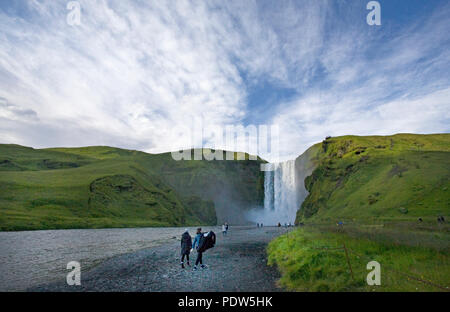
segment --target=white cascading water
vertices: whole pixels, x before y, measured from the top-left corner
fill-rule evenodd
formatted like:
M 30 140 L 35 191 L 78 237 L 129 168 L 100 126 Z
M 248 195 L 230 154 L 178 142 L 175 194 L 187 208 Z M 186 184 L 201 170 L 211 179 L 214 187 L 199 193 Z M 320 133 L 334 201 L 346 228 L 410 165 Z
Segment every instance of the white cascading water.
M 248 221 L 256 223 L 262 223 L 266 225 L 273 225 L 289 223 L 294 224 L 297 212 L 303 202 L 308 195 L 304 182 L 305 178 L 310 175 L 314 169 L 314 163 L 311 161 L 314 150 L 311 148 L 294 160 L 278 163 L 266 164 L 266 166 L 271 166 L 273 171 L 265 171 L 264 186 L 264 208 L 255 208 L 248 211 L 246 217 Z
M 282 224 L 289 223 L 293 224 L 295 220 L 297 210 L 299 209 L 299 204 L 295 164 L 295 160 L 293 160 L 270 165 L 274 166 L 274 171 L 265 171 L 264 196 L 264 212 L 262 217 L 267 225 L 275 225 L 279 222 Z
M 272 171 L 265 171 L 264 184 L 264 211 L 269 211 L 273 210 L 274 204 L 274 172 Z M 269 164 L 272 168 L 273 168 L 273 164 Z

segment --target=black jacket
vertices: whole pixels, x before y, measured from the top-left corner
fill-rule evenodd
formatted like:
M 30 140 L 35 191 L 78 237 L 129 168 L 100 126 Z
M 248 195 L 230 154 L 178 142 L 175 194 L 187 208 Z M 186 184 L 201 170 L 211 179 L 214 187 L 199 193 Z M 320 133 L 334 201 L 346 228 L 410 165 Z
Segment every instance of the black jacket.
M 192 247 L 192 239 L 188 232 L 184 232 L 181 238 L 181 254 L 189 254 Z
M 214 232 L 210 231 L 211 232 L 203 233 L 203 234 L 200 240 L 199 246 L 198 248 L 198 252 L 203 252 L 210 248 L 214 247 L 216 240 L 216 236 Z

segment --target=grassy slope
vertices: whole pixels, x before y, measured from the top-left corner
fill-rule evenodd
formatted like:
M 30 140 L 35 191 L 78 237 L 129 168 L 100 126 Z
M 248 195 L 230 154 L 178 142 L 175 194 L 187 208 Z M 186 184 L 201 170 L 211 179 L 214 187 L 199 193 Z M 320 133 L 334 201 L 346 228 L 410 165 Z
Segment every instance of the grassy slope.
M 224 168 L 222 162 L 190 161 L 173 161 L 170 154 L 151 155 L 141 152 L 105 147 L 67 148 L 45 149 L 38 150 L 16 145 L 0 145 L 0 230 L 11 230 L 65 228 L 121 227 L 136 226 L 161 226 L 195 224 L 216 224 L 213 198 L 206 196 L 203 191 L 184 193 L 179 192 L 180 187 L 173 187 L 165 174 L 172 172 L 167 176 L 182 183 L 191 178 L 192 189 L 203 187 L 195 183 L 195 177 L 212 173 L 219 175 Z M 258 194 L 257 177 L 242 184 L 243 194 L 251 201 L 261 200 Z M 238 176 L 247 161 L 227 161 L 231 176 Z M 234 182 L 239 184 L 240 179 L 225 180 L 226 183 Z M 251 166 L 258 166 L 257 162 L 253 161 Z
M 437 224 L 436 217 L 442 215 L 449 219 L 450 205 L 450 134 L 428 135 L 399 134 L 392 136 L 377 136 L 365 137 L 349 136 L 330 138 L 311 148 L 316 168 L 305 181 L 309 193 L 297 215 L 297 222 L 304 222 L 307 226 L 274 240 L 268 248 L 269 264 L 277 265 L 282 273 L 281 285 L 292 290 L 321 291 L 437 291 L 441 289 L 411 279 L 389 269 L 395 270 L 445 286 L 450 286 L 450 227 L 446 224 Z M 368 271 L 365 266 L 372 259 L 381 263 L 382 285 L 378 287 L 368 286 L 365 281 Z M 324 246 L 339 247 L 344 243 L 359 255 L 351 254 L 350 258 L 356 279 L 352 281 L 343 251 L 326 251 L 315 248 Z M 336 226 L 335 221 L 345 221 L 345 226 Z M 418 217 L 422 217 L 423 223 L 417 221 Z
M 450 210 L 450 134 L 424 135 L 399 134 L 392 136 L 374 136 L 366 137 L 348 136 L 331 138 L 322 142 L 314 158 L 317 166 L 312 175 L 305 180 L 306 187 L 310 193 L 298 213 L 297 222 L 308 220 L 317 222 L 342 220 L 368 222 L 372 220 L 415 220 L 419 217 L 429 220 L 435 220 L 438 215 L 448 215 Z
M 301 228 L 279 237 L 270 243 L 268 250 L 270 265 L 276 265 L 283 275 L 278 284 L 288 289 L 298 291 L 442 291 L 441 288 L 417 281 L 413 278 L 425 280 L 444 287 L 450 287 L 449 227 L 431 230 L 421 229 L 415 225 L 409 224 L 407 229 L 403 228 L 396 228 L 372 229 L 348 226 L 341 228 L 320 226 Z M 381 286 L 368 286 L 366 280 L 368 272 L 366 265 L 373 260 L 379 262 L 381 267 Z M 342 247 L 344 242 L 349 251 L 349 258 L 354 275 L 354 280 L 352 279 L 345 255 L 343 250 L 326 250 L 322 247 L 337 248 Z

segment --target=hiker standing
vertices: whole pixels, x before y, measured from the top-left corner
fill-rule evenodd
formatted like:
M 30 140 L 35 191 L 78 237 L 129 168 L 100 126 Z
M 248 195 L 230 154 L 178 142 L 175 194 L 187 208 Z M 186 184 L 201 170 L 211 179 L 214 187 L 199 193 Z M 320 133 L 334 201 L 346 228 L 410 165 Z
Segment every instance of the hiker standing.
M 229 226 L 227 222 L 225 224 L 226 228 L 226 232 L 228 232 Z
M 185 229 L 185 231 L 182 235 L 181 240 L 181 267 L 184 268 L 184 258 L 186 257 L 188 267 L 189 265 L 190 267 L 189 257 L 190 251 L 192 247 L 192 239 L 188 231 L 188 229 Z
M 222 225 L 222 231 L 224 237 L 227 233 L 227 229 L 225 224 Z

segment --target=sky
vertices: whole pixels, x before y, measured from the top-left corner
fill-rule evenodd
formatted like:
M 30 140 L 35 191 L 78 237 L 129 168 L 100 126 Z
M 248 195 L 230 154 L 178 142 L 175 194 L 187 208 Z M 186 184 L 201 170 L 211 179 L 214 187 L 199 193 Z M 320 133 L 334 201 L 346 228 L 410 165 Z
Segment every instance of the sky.
M 385 135 L 399 133 L 441 133 L 450 131 L 450 2 L 434 0 L 380 0 L 381 25 L 368 25 L 366 21 L 368 0 L 193 1 L 163 0 L 127 1 L 80 1 L 80 25 L 67 23 L 68 1 L 19 0 L 15 1 L 0 0 L 0 143 L 13 143 L 37 148 L 106 145 L 157 153 L 191 147 L 193 128 L 224 129 L 228 126 L 275 125 L 279 128 L 278 160 L 293 159 L 326 136 L 353 135 Z M 203 146 L 248 151 L 244 141 L 232 146 L 217 141 L 206 131 L 203 138 Z

